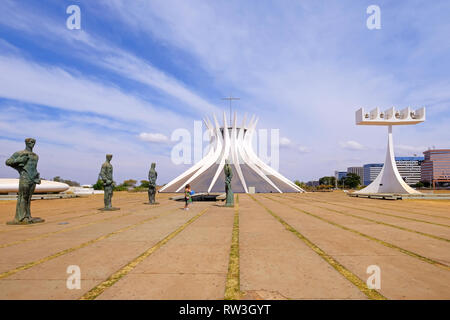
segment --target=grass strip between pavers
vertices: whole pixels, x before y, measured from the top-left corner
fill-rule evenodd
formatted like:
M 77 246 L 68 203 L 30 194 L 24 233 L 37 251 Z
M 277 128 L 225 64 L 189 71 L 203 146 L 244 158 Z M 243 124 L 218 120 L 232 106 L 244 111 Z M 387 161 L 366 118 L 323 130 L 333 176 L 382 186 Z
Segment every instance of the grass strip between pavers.
M 250 195 L 251 198 L 261 206 L 278 221 L 289 231 L 295 235 L 337 271 L 353 284 L 363 293 L 370 299 L 375 300 L 386 300 L 388 299 L 376 290 L 368 288 L 366 283 L 353 273 L 341 264 L 339 262 L 316 245 L 294 228 L 277 215 L 258 200 Z
M 46 233 L 30 238 L 23 239 L 8 243 L 4 244 L 0 244 L 0 249 L 27 242 L 35 240 L 38 240 L 46 238 L 51 236 L 52 235 L 58 234 L 70 231 L 75 230 L 97 224 L 98 223 L 105 222 L 111 220 L 113 220 L 133 214 L 134 213 L 126 213 L 118 216 L 110 217 L 96 221 L 91 222 L 76 226 L 66 228 L 51 232 Z
M 309 197 L 301 200 L 305 201 L 314 202 L 318 202 L 327 204 L 336 205 L 352 209 L 370 212 L 375 214 L 391 216 L 403 219 L 427 223 L 450 228 L 450 225 L 436 223 L 423 220 L 405 217 L 381 212 L 370 210 L 367 208 L 376 208 L 380 209 L 391 210 L 389 208 L 378 206 L 380 207 L 376 207 L 367 205 L 363 208 L 354 206 L 347 206 L 340 203 L 336 203 L 324 201 L 319 199 L 315 197 Z M 413 212 L 409 210 L 402 210 L 397 207 L 392 210 L 405 213 L 412 214 L 426 216 L 434 218 L 443 219 L 450 219 L 450 217 L 441 216 L 428 214 L 424 213 Z M 293 198 L 298 199 L 298 196 Z M 285 198 L 290 198 L 289 196 Z
M 240 272 L 239 249 L 239 195 L 236 195 L 234 218 L 233 226 L 231 247 L 230 251 L 228 271 L 226 283 L 224 299 L 227 300 L 235 300 L 239 299 L 241 295 L 240 288 Z
M 174 212 L 180 209 L 176 209 L 171 211 L 149 218 L 139 222 L 120 229 L 99 237 L 83 243 L 77 246 L 63 250 L 54 254 L 33 262 L 31 262 L 16 268 L 2 273 L 0 273 L 0 280 L 10 276 L 18 272 L 26 270 L 31 268 L 35 266 L 49 261 L 74 251 L 88 246 L 97 242 L 108 238 L 112 236 L 123 232 L 143 224 L 147 222 L 158 218 L 163 215 Z
M 19 244 L 35 240 L 38 240 L 46 238 L 52 235 L 58 234 L 70 231 L 79 229 L 100 223 L 108 221 L 117 219 L 134 214 L 136 213 L 134 212 L 130 212 L 117 216 L 110 217 L 103 219 L 99 220 L 90 222 L 76 226 L 70 227 L 55 231 L 46 233 L 30 238 L 18 240 L 13 242 L 4 244 L 0 244 L 0 249 Z M 149 210 L 154 209 L 159 207 L 161 206 L 155 206 L 153 207 L 147 209 Z
M 431 234 L 399 226 L 385 222 L 364 217 L 358 215 L 345 212 L 329 208 L 316 205 L 309 202 L 304 202 L 305 204 L 318 208 L 337 213 L 343 215 L 356 218 L 362 220 L 394 228 L 404 231 L 414 233 L 441 241 L 450 242 L 450 239 L 445 238 Z M 294 201 L 294 199 L 292 198 L 285 197 L 285 199 L 288 199 Z M 359 209 L 357 210 L 361 210 L 363 209 Z
M 18 225 L 13 225 L 17 227 L 3 230 L 0 230 L 0 234 L 3 234 L 9 232 L 23 230 L 37 226 L 41 226 L 46 225 L 57 223 L 61 221 L 68 221 L 72 220 L 89 216 L 92 216 L 104 213 L 106 212 L 102 212 L 95 210 L 97 211 L 86 214 L 83 214 L 83 215 L 66 218 L 62 218 L 51 221 L 46 220 L 46 224 L 40 224 Z M 19 225 L 22 228 L 18 228 Z
M 46 217 L 46 223 L 44 224 L 40 224 L 18 225 L 14 225 L 14 226 L 9 228 L 9 229 L 0 230 L 0 234 L 3 234 L 8 232 L 24 230 L 28 228 L 33 228 L 33 227 L 46 225 L 53 224 L 57 223 L 61 221 L 69 221 L 85 217 L 91 216 L 95 216 L 101 214 L 108 214 L 107 211 L 100 211 L 97 209 L 95 209 L 90 208 L 85 210 L 91 212 L 86 214 L 65 218 L 60 216 L 73 213 L 73 210 L 65 211 L 61 213 L 56 214 L 59 218 L 54 220 L 48 221 Z M 138 201 L 129 201 L 124 203 L 124 205 L 132 204 L 133 203 Z M 52 210 L 56 212 L 57 209 Z M 36 214 L 40 216 L 40 213 Z
M 208 206 L 198 214 L 185 223 L 167 236 L 133 260 L 113 274 L 107 279 L 103 282 L 93 288 L 81 297 L 80 300 L 94 300 L 106 290 L 112 286 L 117 282 L 123 277 L 133 270 L 136 266 L 161 247 L 177 235 L 206 212 L 209 208 Z
M 438 226 L 443 227 L 450 228 L 450 225 L 434 222 L 413 218 L 406 217 L 388 213 L 380 212 L 372 210 L 350 206 L 342 205 L 340 204 L 323 201 L 318 201 L 326 204 L 335 205 L 339 205 L 346 208 L 364 211 L 375 214 L 380 215 L 388 216 L 397 218 L 416 222 L 424 223 Z M 440 216 L 425 214 L 421 214 L 419 215 L 424 215 L 435 218 L 448 219 L 450 218 L 446 217 Z M 380 208 L 383 209 L 387 210 L 387 208 Z M 413 214 L 415 213 L 413 213 L 409 211 L 409 213 Z M 395 208 L 394 210 L 400 211 Z
M 287 204 L 283 202 L 273 199 L 269 197 L 265 197 L 268 199 L 278 203 L 282 204 L 295 210 L 308 215 L 316 218 L 327 223 L 342 229 L 353 233 L 373 241 L 389 248 L 394 249 L 409 256 L 413 257 L 448 271 L 450 271 L 450 266 L 439 262 L 430 258 L 425 257 L 421 255 L 395 245 L 380 239 L 371 236 L 363 233 L 351 228 L 344 226 L 329 220 L 306 211 Z

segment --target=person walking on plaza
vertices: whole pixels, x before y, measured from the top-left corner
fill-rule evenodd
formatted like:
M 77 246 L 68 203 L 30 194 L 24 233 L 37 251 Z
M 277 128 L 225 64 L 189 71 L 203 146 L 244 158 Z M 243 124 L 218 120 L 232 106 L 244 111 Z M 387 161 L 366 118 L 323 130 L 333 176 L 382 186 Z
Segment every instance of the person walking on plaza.
M 188 183 L 185 187 L 185 205 L 184 210 L 189 210 L 189 204 L 193 203 L 192 202 L 191 192 L 191 188 L 189 184 Z

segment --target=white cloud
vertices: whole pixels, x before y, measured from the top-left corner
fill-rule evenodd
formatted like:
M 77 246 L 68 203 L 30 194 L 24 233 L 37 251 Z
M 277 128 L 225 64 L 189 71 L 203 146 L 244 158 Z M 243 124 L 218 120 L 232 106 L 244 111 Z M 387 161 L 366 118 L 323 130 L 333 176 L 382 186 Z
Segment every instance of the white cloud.
M 301 153 L 310 153 L 311 151 L 312 150 L 308 147 L 303 146 L 299 146 L 298 149 Z
M 159 143 L 165 143 L 169 142 L 169 138 L 165 135 L 160 133 L 148 133 L 142 132 L 141 134 L 140 132 L 139 138 L 143 141 Z
M 218 112 L 218 108 L 204 99 L 180 81 L 161 70 L 155 67 L 149 62 L 98 37 L 87 32 L 83 29 L 75 32 L 67 30 L 66 28 L 61 28 L 59 20 L 55 20 L 43 13 L 37 14 L 34 12 L 22 7 L 18 3 L 7 0 L 3 0 L 6 2 L 2 6 L 2 13 L 0 13 L 0 22 L 6 25 L 26 32 L 35 36 L 45 37 L 49 41 L 62 41 L 73 48 L 69 54 L 74 55 L 88 62 L 110 70 L 119 74 L 124 77 L 137 81 L 145 85 L 150 86 L 159 90 L 171 97 L 175 98 L 187 104 L 194 110 L 205 112 Z M 6 41 L 3 45 L 0 38 L 0 48 L 7 45 Z
M 143 60 L 116 48 L 110 48 L 101 54 L 100 59 L 92 60 L 97 64 L 116 72 L 123 76 L 158 89 L 175 98 L 189 105 L 195 110 L 202 112 L 217 112 L 220 110 L 190 90 L 184 85 L 175 79 L 162 72 Z
M 290 139 L 285 137 L 281 137 L 279 141 L 280 142 L 280 146 L 289 146 L 291 144 L 291 140 Z
M 0 38 L 0 52 L 5 53 L 20 55 L 20 49 L 13 45 L 3 39 Z
M 159 42 L 171 52 L 181 52 L 179 63 L 184 71 L 189 70 L 189 76 L 181 80 L 157 68 L 140 53 L 133 54 L 120 48 L 122 42 L 107 44 L 102 34 L 79 32 L 69 32 L 55 23 L 50 25 L 51 19 L 43 18 L 33 10 L 26 10 L 17 2 L 3 0 L 0 22 L 17 28 L 44 40 L 46 49 L 65 40 L 71 50 L 62 51 L 68 58 L 77 58 L 116 73 L 122 77 L 135 80 L 183 102 L 179 107 L 202 112 L 214 106 L 189 87 L 191 78 L 199 88 L 198 71 L 213 81 L 201 85 L 203 91 L 214 97 L 223 90 L 234 92 L 240 97 L 245 111 L 257 113 L 266 128 L 282 126 L 292 140 L 285 153 L 303 152 L 310 149 L 297 144 L 317 146 L 309 155 L 304 155 L 301 167 L 295 163 L 285 175 L 304 180 L 330 174 L 330 170 L 360 163 L 350 163 L 348 154 L 362 155 L 361 163 L 378 162 L 384 159 L 386 137 L 384 128 L 357 127 L 354 123 L 354 112 L 360 105 L 370 109 L 377 106 L 384 110 L 392 105 L 427 106 L 427 123 L 395 129 L 395 142 L 409 146 L 412 140 L 420 146 L 433 145 L 447 147 L 450 136 L 448 130 L 449 98 L 448 65 L 449 42 L 444 40 L 450 23 L 444 13 L 450 9 L 448 1 L 435 6 L 416 3 L 411 5 L 390 5 L 385 14 L 386 21 L 397 21 L 390 25 L 389 32 L 368 33 L 363 20 L 364 10 L 359 10 L 360 5 L 341 2 L 288 1 L 282 5 L 263 3 L 257 8 L 238 1 L 215 2 L 207 1 L 138 1 L 104 0 L 100 2 L 86 2 L 85 7 L 95 6 L 100 19 L 107 17 L 124 27 L 124 31 L 150 43 Z M 163 127 L 138 128 L 134 135 L 144 131 L 167 132 Z M 281 168 L 286 162 L 298 159 L 293 155 L 282 161 Z M 172 58 L 170 54 L 161 60 L 162 66 Z M 415 150 L 404 148 L 405 152 L 416 152 L 419 147 Z M 363 142 L 352 144 L 349 138 Z M 13 4 L 17 9 L 4 10 Z M 141 120 L 142 112 L 136 118 L 137 123 Z M 125 112 L 135 113 L 126 106 Z M 422 12 L 419 17 L 413 12 Z M 358 153 L 353 150 L 367 150 Z
M 164 125 L 169 128 L 176 124 L 180 125 L 186 121 L 181 116 L 174 112 L 166 111 L 121 90 L 115 87 L 106 85 L 96 80 L 74 75 L 63 69 L 54 67 L 36 64 L 23 59 L 0 55 L 0 70 L 9 77 L 0 77 L 0 96 L 5 98 L 79 112 L 88 112 L 132 122 L 137 126 L 150 126 L 160 128 Z M 166 119 L 171 119 L 169 124 Z
M 361 144 L 355 141 L 353 141 L 349 140 L 351 141 L 341 142 L 339 144 L 340 146 L 345 149 L 353 151 L 357 151 L 366 150 L 366 147 L 365 147 Z
M 35 150 L 39 157 L 38 169 L 42 176 L 48 179 L 58 175 L 65 178 L 70 178 L 82 183 L 94 183 L 107 153 L 113 154 L 114 178 L 117 182 L 130 178 L 140 180 L 146 177 L 151 162 L 157 162 L 158 174 L 159 183 L 165 183 L 172 179 L 174 175 L 181 173 L 183 168 L 174 165 L 170 160 L 170 155 L 165 151 L 161 152 L 159 145 L 148 149 L 148 144 L 140 142 L 134 134 L 128 134 L 121 131 L 100 129 L 94 125 L 86 126 L 84 122 L 73 121 L 72 117 L 53 119 L 33 118 L 33 114 L 22 108 L 2 108 L 0 114 L 0 161 L 3 161 L 13 153 L 24 148 L 24 138 L 33 137 L 37 139 Z M 3 164 L 0 168 L 0 177 L 16 177 L 18 173 Z M 16 119 L 20 117 L 20 123 Z
M 412 154 L 416 154 L 419 156 L 423 156 L 423 152 L 429 149 L 427 148 L 429 147 L 421 146 L 415 146 L 405 145 L 399 144 L 401 145 L 395 145 L 395 149 L 394 147 L 396 153 L 406 153 L 412 156 Z

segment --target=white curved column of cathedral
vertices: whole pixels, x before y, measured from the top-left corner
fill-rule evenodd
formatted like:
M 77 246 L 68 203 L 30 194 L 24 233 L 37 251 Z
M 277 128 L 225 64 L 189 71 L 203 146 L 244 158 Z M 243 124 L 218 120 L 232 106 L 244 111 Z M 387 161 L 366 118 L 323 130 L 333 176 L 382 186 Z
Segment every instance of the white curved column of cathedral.
M 262 161 L 254 152 L 251 146 L 251 140 L 252 136 L 250 138 L 247 142 L 247 146 L 246 150 L 249 154 L 252 161 L 261 168 L 265 175 L 272 175 L 283 182 L 287 184 L 299 192 L 304 192 L 304 190 L 299 187 L 294 183 L 279 173 L 274 169 Z M 255 130 L 258 119 L 256 119 L 249 130 L 251 130 L 251 134 L 254 135 L 253 134 Z
M 253 116 L 248 127 L 244 132 L 244 130 L 240 131 L 243 133 L 240 136 L 238 147 L 244 163 L 248 165 L 254 172 L 266 182 L 270 185 L 278 192 L 283 193 L 266 175 L 255 163 L 253 158 L 257 158 L 256 156 L 252 156 L 248 151 L 252 148 L 251 143 L 253 136 L 254 130 L 254 123 L 256 126 L 256 120 Z M 246 126 L 244 121 L 243 128 Z
M 189 184 L 197 178 L 202 174 L 214 164 L 216 163 L 222 150 L 222 146 L 223 142 L 216 138 L 213 142 L 214 132 L 213 128 L 209 127 L 209 124 L 206 120 L 205 123 L 210 132 L 211 137 L 210 140 L 210 149 L 207 155 L 201 160 L 201 164 L 195 173 L 182 185 L 175 192 L 179 192 L 183 190 L 185 184 Z M 217 137 L 217 132 L 216 135 Z
M 238 134 L 236 125 L 237 123 L 236 113 L 234 113 L 233 125 L 231 129 L 230 149 L 231 157 L 231 163 L 233 163 L 235 168 L 237 172 L 237 175 L 245 191 L 245 193 L 248 193 L 248 191 L 245 179 L 240 165 L 242 157 L 240 157 L 240 155 L 238 151 L 238 144 L 242 143 L 238 140 Z M 240 128 L 239 131 L 241 131 L 245 130 L 245 128 Z M 225 121 L 225 111 L 224 113 L 224 120 Z M 224 122 L 224 126 L 227 124 Z
M 222 149 L 220 155 L 218 159 L 216 159 L 216 163 L 218 163 L 218 166 L 210 184 L 207 191 L 210 192 L 214 186 L 220 174 L 223 170 L 225 164 L 225 160 L 227 160 L 230 152 L 230 141 L 229 143 L 230 138 L 228 132 L 228 127 L 226 121 L 226 116 L 224 111 L 223 116 L 224 125 L 221 130 L 214 114 L 214 117 L 217 128 L 219 132 L 218 137 L 222 142 Z
M 215 115 L 213 115 L 214 125 L 207 117 L 204 121 L 207 128 L 210 134 L 210 144 L 208 153 L 204 158 L 185 172 L 171 181 L 160 190 L 160 192 L 181 192 L 185 184 L 191 184 L 192 188 L 198 192 L 224 191 L 223 170 L 226 160 L 230 163 L 235 174 L 232 182 L 237 189 L 242 190 L 237 192 L 249 193 L 249 185 L 255 188 L 255 192 L 305 192 L 288 179 L 266 164 L 253 152 L 251 144 L 257 121 L 253 115 L 247 127 L 245 116 L 241 128 L 237 124 L 237 117 L 235 112 L 231 126 L 227 125 L 227 120 L 225 112 L 223 114 L 223 126 L 220 126 Z

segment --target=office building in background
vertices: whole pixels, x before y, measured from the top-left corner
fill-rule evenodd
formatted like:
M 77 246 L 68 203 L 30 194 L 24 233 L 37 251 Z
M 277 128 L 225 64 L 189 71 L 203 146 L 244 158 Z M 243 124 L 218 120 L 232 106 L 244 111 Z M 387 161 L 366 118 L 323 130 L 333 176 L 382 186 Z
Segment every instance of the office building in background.
M 339 183 L 339 182 L 341 179 L 346 177 L 347 173 L 346 171 L 334 171 L 335 175 L 334 175 L 336 180 L 335 181 L 335 187 L 337 187 Z
M 424 160 L 421 165 L 421 181 L 425 181 L 431 183 L 435 188 L 436 184 L 446 182 L 450 182 L 450 149 L 434 149 L 432 150 L 428 150 L 424 152 Z
M 362 167 L 348 167 L 347 170 L 347 174 L 352 173 L 357 174 L 360 178 L 360 184 L 363 185 L 364 185 L 364 168 Z
M 383 164 L 381 163 L 373 163 L 371 164 L 365 164 L 363 167 L 363 181 L 365 186 L 367 186 L 376 179 L 376 178 L 381 171 Z
M 421 165 L 424 160 L 424 157 L 395 157 L 396 166 L 401 176 L 405 182 L 409 185 L 414 185 L 421 181 Z

